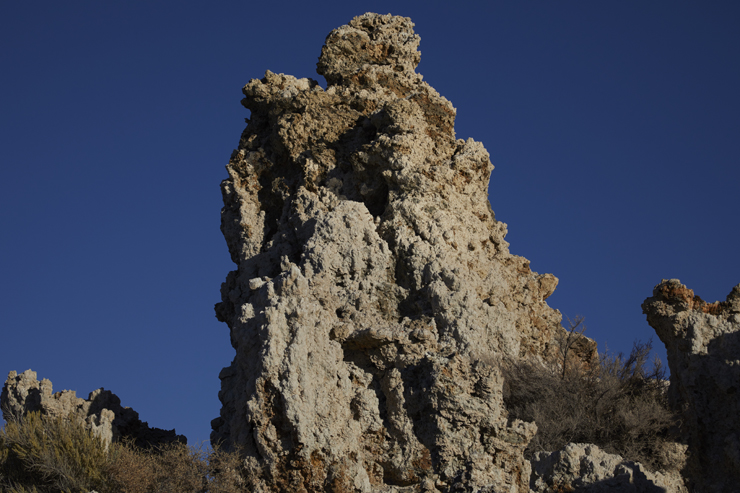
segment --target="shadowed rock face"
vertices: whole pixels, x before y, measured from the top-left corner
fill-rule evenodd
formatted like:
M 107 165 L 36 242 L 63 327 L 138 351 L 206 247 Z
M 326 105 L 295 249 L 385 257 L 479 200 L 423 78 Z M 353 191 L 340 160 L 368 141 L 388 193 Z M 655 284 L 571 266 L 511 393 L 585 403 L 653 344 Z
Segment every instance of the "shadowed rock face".
M 482 144 L 454 138 L 455 108 L 416 74 L 419 39 L 407 18 L 366 14 L 329 33 L 317 67 L 329 84 L 324 90 L 314 80 L 267 72 L 263 79 L 250 81 L 243 90 L 251 118 L 227 167 L 229 178 L 223 182 L 222 230 L 237 269 L 227 275 L 216 310 L 218 318 L 228 324 L 236 357 L 221 373 L 221 416 L 213 421 L 212 441 L 241 447 L 252 465 L 262 471 L 256 480 L 263 491 L 447 491 L 463 486 L 468 491 L 528 492 L 530 466 L 521 453 L 536 430 L 533 424 L 506 421 L 498 359 L 524 357 L 548 361 L 558 356 L 561 314 L 544 303 L 557 284 L 555 276 L 531 272 L 527 259 L 509 254 L 505 223 L 497 222 L 486 197 L 492 164 Z
M 582 493 L 606 493 L 610 492 L 631 493 L 688 493 L 677 471 L 666 472 L 651 472 L 638 462 L 626 461 L 619 455 L 606 453 L 594 445 L 586 444 L 569 443 L 561 450 L 553 453 L 547 452 L 538 452 L 532 461 L 531 493 L 545 493 L 575 491 Z
M 678 280 L 663 280 L 655 289 L 652 296 L 641 305 L 648 321 L 665 345 L 671 372 L 669 394 L 670 401 L 683 414 L 682 431 L 688 442 L 688 461 L 684 474 L 693 492 L 717 492 L 736 491 L 740 480 L 740 330 L 740 285 L 735 286 L 724 302 L 706 303 Z
M 37 374 L 30 369 L 20 374 L 14 371 L 10 372 L 0 395 L 0 407 L 6 421 L 30 412 L 39 412 L 43 415 L 55 417 L 59 416 L 77 420 L 108 444 L 123 437 L 131 438 L 137 446 L 146 448 L 176 441 L 186 443 L 186 437 L 176 434 L 174 430 L 166 430 L 149 427 L 147 423 L 140 421 L 138 413 L 129 407 L 123 407 L 119 398 L 110 391 L 100 388 L 90 393 L 88 399 L 77 398 L 75 391 L 68 390 L 52 393 L 52 382 L 47 379 L 37 380 Z

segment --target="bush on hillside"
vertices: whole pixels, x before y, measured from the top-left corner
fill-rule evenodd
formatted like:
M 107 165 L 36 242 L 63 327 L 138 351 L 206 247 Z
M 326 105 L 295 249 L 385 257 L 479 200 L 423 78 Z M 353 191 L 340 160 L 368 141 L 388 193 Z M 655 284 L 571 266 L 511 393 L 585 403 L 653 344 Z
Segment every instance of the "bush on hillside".
M 208 463 L 206 454 L 202 451 L 177 442 L 146 450 L 137 448 L 131 441 L 125 441 L 112 447 L 110 456 L 111 460 L 106 472 L 109 477 L 108 490 L 123 493 L 205 492 L 207 488 Z
M 171 492 L 186 493 L 241 493 L 245 491 L 246 479 L 249 475 L 244 462 L 238 451 L 228 452 L 218 447 L 208 453 L 199 448 L 191 447 L 177 442 L 152 449 L 138 449 L 131 441 L 113 445 L 111 453 L 111 462 L 106 471 L 109 477 L 109 483 L 105 492 L 128 493 L 167 493 Z
M 586 365 L 570 365 L 566 368 L 560 363 L 548 367 L 530 362 L 521 361 L 504 365 L 505 382 L 504 399 L 511 418 L 535 422 L 539 430 L 524 453 L 530 460 L 535 452 L 560 450 L 570 442 L 595 444 L 605 451 L 618 454 L 628 460 L 639 461 L 652 470 L 674 468 L 665 451 L 673 428 L 677 423 L 677 417 L 669 408 L 666 396 L 667 385 L 664 368 L 657 357 L 649 365 L 649 357 L 652 347 L 651 343 L 636 342 L 629 356 L 601 354 L 599 363 L 590 367 Z
M 11 493 L 56 493 L 61 492 L 86 493 L 93 490 L 102 493 L 157 493 L 161 492 L 196 493 L 235 493 L 244 491 L 248 472 L 238 452 L 227 452 L 216 447 L 211 453 L 179 443 L 175 443 L 151 449 L 137 448 L 131 440 L 111 444 L 107 449 L 102 441 L 78 423 L 67 418 L 43 416 L 38 413 L 29 413 L 24 416 L 12 418 L 0 431 L 0 491 Z
M 77 423 L 65 418 L 41 416 L 37 411 L 8 421 L 0 433 L 0 485 L 4 491 L 16 492 L 31 491 L 45 492 L 68 491 L 87 491 L 102 488 L 106 480 L 105 472 L 109 459 L 104 443 Z

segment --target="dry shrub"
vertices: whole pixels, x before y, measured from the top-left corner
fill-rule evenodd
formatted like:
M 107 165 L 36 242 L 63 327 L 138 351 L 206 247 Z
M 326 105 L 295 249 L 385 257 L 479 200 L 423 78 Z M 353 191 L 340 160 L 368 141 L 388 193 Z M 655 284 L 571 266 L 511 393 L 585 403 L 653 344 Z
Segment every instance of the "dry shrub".
M 131 442 L 125 442 L 111 445 L 111 462 L 107 470 L 111 486 L 123 493 L 146 493 L 156 478 L 153 454 L 137 449 Z
M 106 472 L 110 479 L 108 490 L 124 493 L 156 493 L 163 492 L 199 493 L 207 491 L 207 482 L 208 464 L 204 453 L 199 449 L 189 447 L 181 443 L 174 443 L 148 449 L 138 449 L 130 440 L 111 446 L 111 460 Z
M 201 448 L 189 447 L 179 442 L 151 449 L 144 450 L 137 447 L 130 441 L 114 445 L 111 450 L 111 462 L 107 470 L 111 483 L 107 491 L 125 493 L 164 493 L 168 492 L 189 493 L 241 493 L 249 491 L 246 487 L 251 474 L 239 450 L 229 452 L 217 446 L 208 454 Z
M 161 492 L 196 493 L 202 492 L 215 493 L 243 493 L 250 477 L 249 471 L 239 451 L 228 452 L 216 446 L 209 454 L 200 449 L 176 443 L 157 448 L 146 450 L 139 449 L 131 442 L 125 442 L 112 448 L 112 459 L 108 471 L 111 482 L 110 492 L 133 493 L 157 493 Z
M 504 399 L 511 418 L 537 422 L 538 431 L 525 452 L 528 458 L 538 451 L 557 451 L 570 442 L 595 444 L 607 452 L 619 454 L 626 459 L 640 462 L 650 469 L 669 469 L 675 465 L 667 463 L 665 448 L 678 419 L 669 409 L 666 396 L 665 370 L 657 357 L 649 366 L 648 361 L 653 344 L 636 342 L 629 356 L 601 355 L 600 364 L 590 368 L 574 365 L 563 371 L 563 365 L 548 367 L 528 362 L 509 363 L 503 366 L 506 381 Z
M 22 485 L 16 485 L 12 486 L 5 490 L 1 490 L 7 493 L 41 493 L 35 486 L 26 487 Z
M 256 468 L 250 468 L 243 457 L 240 448 L 230 452 L 216 445 L 208 458 L 209 474 L 209 478 L 208 493 L 242 493 L 246 491 L 251 491 L 251 487 L 257 474 Z

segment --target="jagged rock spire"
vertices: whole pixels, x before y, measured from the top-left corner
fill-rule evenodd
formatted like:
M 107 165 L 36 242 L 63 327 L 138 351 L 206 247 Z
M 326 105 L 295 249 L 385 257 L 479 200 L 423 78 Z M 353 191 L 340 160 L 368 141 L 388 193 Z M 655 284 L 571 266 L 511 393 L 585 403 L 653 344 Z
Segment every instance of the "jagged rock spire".
M 212 440 L 240 446 L 259 474 L 255 480 L 264 491 L 398 491 L 409 485 L 429 491 L 448 491 L 457 487 L 528 492 L 529 464 L 521 455 L 536 428 L 531 423 L 507 423 L 498 361 L 504 358 L 552 359 L 557 356 L 561 314 L 544 303 L 557 284 L 555 276 L 531 272 L 527 259 L 509 254 L 505 224 L 496 220 L 486 197 L 492 164 L 482 143 L 455 138 L 455 108 L 416 74 L 419 39 L 409 18 L 366 14 L 329 33 L 317 67 L 329 84 L 325 90 L 314 80 L 270 73 L 245 85 L 243 105 L 251 111 L 249 122 L 229 163 L 223 190 L 222 230 L 237 269 L 227 275 L 216 316 L 228 324 L 236 357 L 221 373 L 221 416 L 213 421 Z

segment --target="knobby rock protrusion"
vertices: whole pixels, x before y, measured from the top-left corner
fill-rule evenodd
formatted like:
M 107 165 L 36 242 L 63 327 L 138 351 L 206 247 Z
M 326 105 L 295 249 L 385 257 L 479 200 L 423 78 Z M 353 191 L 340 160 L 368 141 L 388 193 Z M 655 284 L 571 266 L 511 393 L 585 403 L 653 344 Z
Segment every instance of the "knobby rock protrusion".
M 186 443 L 186 437 L 176 434 L 174 430 L 165 430 L 151 427 L 139 419 L 139 414 L 131 408 L 122 406 L 119 398 L 110 391 L 100 388 L 90 393 L 88 399 L 77 398 L 75 391 L 69 390 L 53 393 L 51 381 L 47 379 L 37 380 L 37 373 L 29 369 L 19 375 L 14 371 L 10 372 L 0 395 L 0 406 L 5 420 L 9 421 L 25 415 L 30 412 L 39 412 L 45 416 L 67 418 L 78 422 L 90 430 L 107 444 L 125 438 L 130 438 L 138 447 L 147 448 L 174 442 Z
M 740 285 L 735 286 L 724 302 L 707 303 L 676 279 L 664 280 L 654 288 L 653 296 L 641 305 L 648 321 L 666 347 L 669 366 L 671 371 L 669 393 L 670 402 L 682 415 L 682 433 L 688 443 L 688 459 L 684 474 L 692 491 L 705 492 L 721 492 L 734 491 L 740 483 L 740 381 Z

